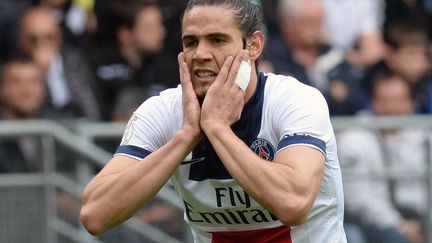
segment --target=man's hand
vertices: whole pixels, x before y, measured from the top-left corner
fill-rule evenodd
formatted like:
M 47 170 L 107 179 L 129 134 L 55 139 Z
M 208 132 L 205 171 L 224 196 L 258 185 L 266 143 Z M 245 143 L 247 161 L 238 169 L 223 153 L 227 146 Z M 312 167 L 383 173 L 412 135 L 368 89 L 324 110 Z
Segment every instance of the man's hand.
M 197 96 L 194 90 L 191 79 L 189 69 L 185 61 L 185 57 L 182 51 L 178 56 L 179 70 L 180 77 L 182 89 L 183 101 L 183 130 L 187 132 L 187 133 L 191 133 L 193 137 L 202 137 L 202 131 L 200 125 L 201 108 L 200 107 Z
M 240 64 L 243 60 L 247 60 L 248 52 L 243 50 L 237 54 L 235 58 L 231 57 L 227 57 L 215 81 L 209 89 L 202 105 L 200 127 L 205 131 L 215 126 L 230 126 L 240 119 L 241 114 L 244 104 L 244 98 L 245 92 L 237 85 L 234 82 L 236 78 Z

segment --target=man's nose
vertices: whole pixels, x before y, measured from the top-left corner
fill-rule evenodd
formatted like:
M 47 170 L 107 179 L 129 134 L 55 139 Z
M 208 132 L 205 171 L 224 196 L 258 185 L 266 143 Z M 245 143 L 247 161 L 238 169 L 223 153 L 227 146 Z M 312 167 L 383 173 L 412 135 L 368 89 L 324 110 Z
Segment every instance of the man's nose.
M 200 42 L 202 43 L 199 43 L 193 56 L 193 59 L 201 62 L 209 60 L 212 58 L 212 54 L 210 46 L 208 44 L 204 43 Z

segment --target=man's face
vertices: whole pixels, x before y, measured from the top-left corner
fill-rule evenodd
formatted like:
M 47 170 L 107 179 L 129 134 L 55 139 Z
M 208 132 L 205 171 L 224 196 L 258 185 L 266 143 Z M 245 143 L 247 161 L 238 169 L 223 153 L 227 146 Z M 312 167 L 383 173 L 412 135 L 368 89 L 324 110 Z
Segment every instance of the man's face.
M 33 11 L 24 17 L 22 21 L 19 39 L 21 48 L 27 55 L 34 56 L 38 52 L 42 51 L 49 52 L 54 52 L 60 48 L 61 37 L 60 30 L 54 18 L 50 16 L 48 12 L 44 11 Z
M 428 58 L 428 51 L 427 46 L 421 45 L 406 45 L 392 51 L 388 57 L 388 62 L 391 68 L 397 73 L 398 73 L 413 83 L 418 82 L 421 77 L 426 74 L 430 66 L 430 62 Z
M 203 99 L 209 88 L 215 80 L 225 60 L 229 56 L 235 56 L 243 47 L 242 31 L 235 24 L 233 11 L 223 7 L 207 6 L 199 6 L 193 8 L 185 14 L 182 25 L 183 31 L 182 39 L 184 55 L 191 74 L 191 79 L 193 86 L 198 98 Z
M 144 53 L 155 53 L 159 51 L 163 48 L 166 31 L 163 25 L 163 20 L 162 13 L 160 9 L 154 6 L 150 6 L 140 11 L 136 18 L 136 23 L 132 31 L 133 38 L 136 46 Z
M 5 108 L 22 115 L 31 115 L 38 111 L 45 98 L 45 87 L 41 71 L 34 63 L 11 63 L 6 66 L 4 70 L 2 82 L 0 86 L 0 96 Z
M 300 8 L 297 15 L 283 18 L 281 24 L 281 29 L 286 39 L 294 43 L 289 43 L 296 46 L 302 46 L 306 47 L 320 45 L 323 41 L 323 31 L 324 27 L 325 11 L 323 6 L 313 1 L 305 1 Z
M 413 111 L 413 103 L 410 92 L 410 89 L 408 85 L 405 81 L 398 77 L 392 77 L 393 81 L 378 83 L 374 89 L 374 97 L 372 102 L 374 113 L 378 116 L 403 116 L 410 115 Z

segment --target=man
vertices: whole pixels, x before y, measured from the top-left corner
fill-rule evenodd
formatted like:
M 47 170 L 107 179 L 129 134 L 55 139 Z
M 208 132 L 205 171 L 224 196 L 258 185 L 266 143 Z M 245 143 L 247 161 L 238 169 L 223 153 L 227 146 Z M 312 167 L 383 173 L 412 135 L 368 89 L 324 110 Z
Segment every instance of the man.
M 43 104 L 46 93 L 41 71 L 35 63 L 28 59 L 19 57 L 21 58 L 11 58 L 3 66 L 0 79 L 0 99 L 1 103 L 0 118 L 3 120 L 12 120 L 10 121 L 20 120 L 37 119 L 43 116 L 50 116 L 43 110 Z M 3 140 L 0 144 L 0 172 L 19 172 L 40 171 L 43 163 L 40 151 L 40 142 L 36 137 L 27 136 L 16 140 Z
M 428 183 L 422 179 L 405 177 L 386 180 L 375 178 L 348 179 L 344 181 L 346 202 L 347 223 L 357 225 L 364 233 L 365 238 L 370 242 L 425 242 L 425 236 L 422 226 L 422 215 L 426 215 L 428 211 Z M 354 128 L 339 132 L 337 137 L 340 144 L 338 148 L 342 169 L 361 171 L 368 174 L 383 173 L 387 171 L 394 171 L 404 174 L 419 173 L 428 169 L 428 134 L 423 129 L 415 128 L 387 129 L 373 130 Z M 377 117 L 391 116 L 396 117 L 404 117 L 411 116 L 414 111 L 414 98 L 408 82 L 396 74 L 389 72 L 379 73 L 373 78 L 371 108 L 372 114 Z M 347 235 L 351 243 L 358 242 L 351 239 L 347 229 Z
M 65 116 L 85 118 L 96 120 L 101 119 L 101 114 L 99 101 L 95 89 L 95 80 L 87 63 L 78 50 L 66 45 L 63 41 L 60 28 L 56 20 L 50 11 L 41 7 L 34 7 L 27 10 L 21 19 L 18 37 L 19 50 L 30 57 L 42 68 L 47 86 L 49 103 L 56 109 L 61 109 Z
M 386 47 L 386 52 L 383 60 L 370 68 L 362 81 L 364 88 L 369 95 L 372 86 L 373 76 L 382 72 L 392 72 L 408 81 L 411 90 L 414 94 L 416 112 L 424 114 L 428 114 L 432 112 L 432 75 L 431 62 L 429 48 L 429 42 L 427 30 L 414 22 L 408 20 L 391 23 L 388 27 L 384 36 Z
M 329 46 L 325 37 L 325 20 L 326 16 L 325 7 L 322 0 L 280 0 L 277 15 L 279 22 L 280 33 L 275 35 L 271 36 L 263 55 L 263 59 L 260 63 L 260 70 L 266 72 L 268 71 L 283 74 L 288 74 L 294 76 L 302 82 L 313 86 L 317 88 L 324 94 L 329 106 L 331 115 L 352 115 L 362 108 L 364 104 L 363 98 L 358 91 L 359 88 L 357 82 L 359 71 L 345 60 L 343 52 L 339 49 Z
M 164 91 L 161 95 L 147 100 L 132 117 L 116 155 L 85 189 L 81 219 L 89 232 L 96 235 L 101 234 L 132 216 L 140 207 L 151 199 L 170 178 L 184 204 L 185 218 L 191 227 L 195 242 L 346 242 L 345 235 L 342 225 L 343 209 L 343 196 L 340 172 L 336 154 L 336 145 L 324 98 L 317 90 L 301 83 L 291 77 L 257 74 L 256 63 L 262 52 L 264 41 L 263 27 L 260 8 L 245 0 L 229 1 L 193 0 L 188 3 L 182 21 L 182 32 L 183 51 L 179 56 L 181 87 Z M 241 61 L 250 62 L 252 71 L 244 72 L 247 68 L 240 68 L 240 76 L 250 76 L 248 85 L 244 92 L 235 82 Z
M 2 67 L 0 71 L 0 119 L 6 121 L 23 121 L 43 119 L 59 119 L 64 115 L 58 110 L 46 105 L 45 101 L 47 94 L 46 86 L 43 77 L 43 73 L 39 66 L 29 58 L 25 56 L 15 56 L 8 59 Z M 42 140 L 36 136 L 23 136 L 18 138 L 5 138 L 0 141 L 0 172 L 6 172 L 10 173 L 17 172 L 40 172 L 43 168 Z M 74 169 L 73 161 L 74 157 L 63 147 L 56 144 L 56 156 L 62 159 L 56 164 L 56 168 L 63 172 L 69 172 Z
M 382 38 L 382 25 L 384 6 L 383 0 L 362 0 L 364 1 L 350 0 L 339 1 L 335 0 L 323 0 L 327 13 L 325 21 L 329 31 L 328 38 L 333 45 L 344 50 L 347 60 L 352 64 L 363 67 L 367 67 L 376 63 L 384 56 L 384 46 Z
M 110 3 L 109 8 L 111 12 L 115 37 L 115 43 L 110 43 L 101 48 L 97 48 L 91 57 L 91 62 L 98 81 L 99 91 L 103 96 L 107 119 L 113 119 L 113 112 L 115 102 L 122 90 L 132 87 L 137 87 L 150 90 L 161 87 L 159 91 L 170 87 L 175 87 L 178 83 L 179 78 L 178 73 L 178 65 L 173 57 L 164 52 L 164 40 L 166 35 L 166 31 L 163 24 L 163 14 L 161 9 L 157 2 L 146 0 L 117 0 Z M 163 77 L 159 73 L 164 73 Z

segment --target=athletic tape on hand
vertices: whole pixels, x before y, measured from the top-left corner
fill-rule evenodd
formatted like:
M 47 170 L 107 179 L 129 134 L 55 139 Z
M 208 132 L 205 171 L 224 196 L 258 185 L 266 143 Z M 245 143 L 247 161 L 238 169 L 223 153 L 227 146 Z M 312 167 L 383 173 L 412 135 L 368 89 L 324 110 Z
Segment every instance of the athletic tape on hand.
M 245 91 L 250 81 L 251 69 L 251 65 L 246 61 L 242 61 L 239 67 L 238 73 L 236 78 L 234 82 L 244 91 Z

